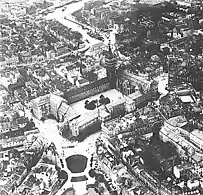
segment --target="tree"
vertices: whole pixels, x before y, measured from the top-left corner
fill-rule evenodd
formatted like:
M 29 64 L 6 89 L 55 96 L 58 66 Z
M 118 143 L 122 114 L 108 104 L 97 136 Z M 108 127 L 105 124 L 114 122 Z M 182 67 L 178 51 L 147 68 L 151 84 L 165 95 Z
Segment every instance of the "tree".
M 130 188 L 132 187 L 133 183 L 132 179 L 127 179 L 126 182 L 127 187 Z
M 100 99 L 103 99 L 104 97 L 104 95 L 102 93 L 100 96 Z
M 94 169 L 91 169 L 89 172 L 90 177 L 93 177 L 91 178 L 96 177 L 97 174 Z
M 34 129 L 35 128 L 35 124 L 31 118 L 31 121 L 30 121 L 26 124 L 25 129 Z
M 110 103 L 110 99 L 108 97 L 104 97 L 103 93 L 102 95 L 100 95 L 99 103 L 102 104 L 106 104 Z
M 41 117 L 42 118 L 40 119 L 43 123 L 45 121 L 45 117 Z
M 104 175 L 100 174 L 98 174 L 96 180 L 98 180 L 100 182 L 104 182 L 105 180 Z
M 99 103 L 101 104 L 105 104 L 104 103 L 105 98 L 103 94 L 101 94 L 99 99 Z
M 68 175 L 66 171 L 62 170 L 61 169 L 58 173 L 58 177 L 59 179 L 63 179 L 67 180 L 68 179 Z
M 95 104 L 96 104 L 95 100 L 93 100 L 90 102 L 87 100 L 85 103 L 85 108 L 89 110 L 93 110 L 97 107 L 96 106 Z M 88 101 L 88 102 L 87 103 L 87 101 Z
M 89 100 L 86 100 L 85 103 L 85 107 L 89 104 Z
M 110 102 L 110 100 L 107 96 L 104 100 L 104 104 L 109 104 Z
M 98 190 L 100 193 L 104 193 L 105 189 L 102 185 L 100 185 L 98 186 Z

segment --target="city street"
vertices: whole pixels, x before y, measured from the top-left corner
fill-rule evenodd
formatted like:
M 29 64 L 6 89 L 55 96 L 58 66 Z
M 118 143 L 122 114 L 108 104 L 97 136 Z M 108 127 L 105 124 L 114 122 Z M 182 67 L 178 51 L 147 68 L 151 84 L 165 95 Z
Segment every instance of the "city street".
M 48 119 L 43 122 L 31 116 L 31 114 L 26 108 L 25 112 L 26 116 L 30 119 L 32 118 L 35 123 L 36 127 L 40 130 L 40 136 L 41 136 L 47 140 L 48 144 L 54 143 L 56 147 L 58 153 L 61 159 L 63 159 L 63 164 L 65 165 L 64 169 L 68 174 L 69 175 L 68 180 L 64 185 L 56 194 L 56 195 L 60 195 L 67 189 L 72 187 L 73 186 L 77 193 L 77 195 L 84 194 L 85 191 L 86 193 L 86 181 L 82 182 L 72 182 L 70 181 L 72 177 L 72 176 L 76 176 L 79 174 L 73 174 L 67 169 L 65 159 L 70 156 L 73 155 L 78 154 L 86 156 L 88 159 L 87 166 L 84 172 L 78 175 L 86 175 L 88 179 L 87 183 L 94 183 L 94 179 L 90 178 L 88 174 L 88 173 L 90 169 L 90 162 L 91 154 L 95 153 L 96 149 L 95 148 L 95 142 L 99 135 L 100 135 L 100 131 L 86 138 L 83 142 L 77 143 L 73 143 L 66 139 L 62 137 L 59 133 L 58 127 L 58 123 L 54 120 L 50 119 Z M 74 146 L 73 148 L 69 148 L 69 146 Z

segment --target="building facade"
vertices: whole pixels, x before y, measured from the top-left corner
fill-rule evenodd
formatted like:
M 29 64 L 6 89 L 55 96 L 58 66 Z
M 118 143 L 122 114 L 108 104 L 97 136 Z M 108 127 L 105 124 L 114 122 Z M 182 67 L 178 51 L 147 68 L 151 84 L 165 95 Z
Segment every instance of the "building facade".
M 86 130 L 86 129 L 99 122 L 99 115 L 97 110 L 92 112 L 84 116 L 82 116 L 77 119 L 73 120 L 69 123 L 69 127 L 72 135 L 76 137 L 80 135 L 80 133 Z
M 107 109 L 111 115 L 111 118 L 115 118 L 117 117 L 125 114 L 125 99 L 123 98 L 124 99 L 120 99 L 116 101 L 110 103 L 106 105 Z
M 50 101 L 50 96 L 49 94 L 47 95 L 38 97 L 38 98 L 32 100 L 31 103 L 31 107 L 33 111 L 33 114 L 39 119 L 43 118 L 41 117 L 45 117 L 51 112 Z
M 108 79 L 107 78 L 103 78 L 103 79 L 98 80 L 85 86 L 79 87 L 81 88 L 73 89 L 71 90 L 66 93 L 65 92 L 65 97 L 68 102 L 68 104 L 71 104 L 84 99 L 97 94 L 108 90 L 109 88 L 110 90 L 110 84 Z
M 148 91 L 150 87 L 150 81 L 148 81 L 139 76 L 136 75 L 127 70 L 119 70 L 117 75 L 116 88 L 118 90 L 125 95 L 129 95 L 139 90 L 142 90 L 144 92 Z

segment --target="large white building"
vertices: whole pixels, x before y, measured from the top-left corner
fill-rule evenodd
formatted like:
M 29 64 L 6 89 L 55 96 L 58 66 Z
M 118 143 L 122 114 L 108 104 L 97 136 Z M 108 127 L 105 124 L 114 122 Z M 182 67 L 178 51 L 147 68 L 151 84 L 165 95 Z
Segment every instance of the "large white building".
M 34 99 L 30 102 L 31 106 L 31 107 L 33 110 L 33 114 L 34 114 L 36 118 L 41 119 L 42 117 L 46 117 L 48 113 L 50 113 L 51 110 L 50 105 L 50 94 L 46 94 L 48 95 L 38 97 Z
M 74 110 L 73 108 L 68 105 L 67 101 L 59 96 L 52 94 L 46 94 L 48 95 L 41 96 L 36 98 L 31 101 L 31 107 L 33 110 L 33 114 L 34 114 L 36 118 L 41 119 L 42 117 L 46 117 L 47 115 L 52 114 L 57 118 L 60 120 L 64 117 L 68 119 L 68 120 L 72 120 L 74 118 L 78 116 L 78 115 Z
M 202 150 L 203 148 L 203 131 L 201 131 L 197 129 L 193 130 L 190 134 L 190 141 L 192 142 Z
M 99 118 L 99 114 L 97 109 L 90 112 L 89 112 L 81 116 L 77 119 L 73 120 L 69 125 L 70 125 L 70 129 L 72 133 L 73 136 L 78 136 L 82 130 L 83 131 L 86 128 L 97 122 L 98 122 Z

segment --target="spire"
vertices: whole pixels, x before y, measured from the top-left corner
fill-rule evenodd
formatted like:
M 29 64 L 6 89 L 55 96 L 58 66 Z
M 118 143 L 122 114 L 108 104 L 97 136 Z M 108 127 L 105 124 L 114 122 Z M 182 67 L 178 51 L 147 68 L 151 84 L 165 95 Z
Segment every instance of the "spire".
M 111 42 L 109 38 L 109 44 L 108 45 L 109 49 L 108 58 L 111 59 L 114 57 L 113 54 L 111 47 Z
M 111 42 L 109 38 L 108 48 L 109 46 L 109 52 L 113 53 L 112 52 L 111 47 Z

